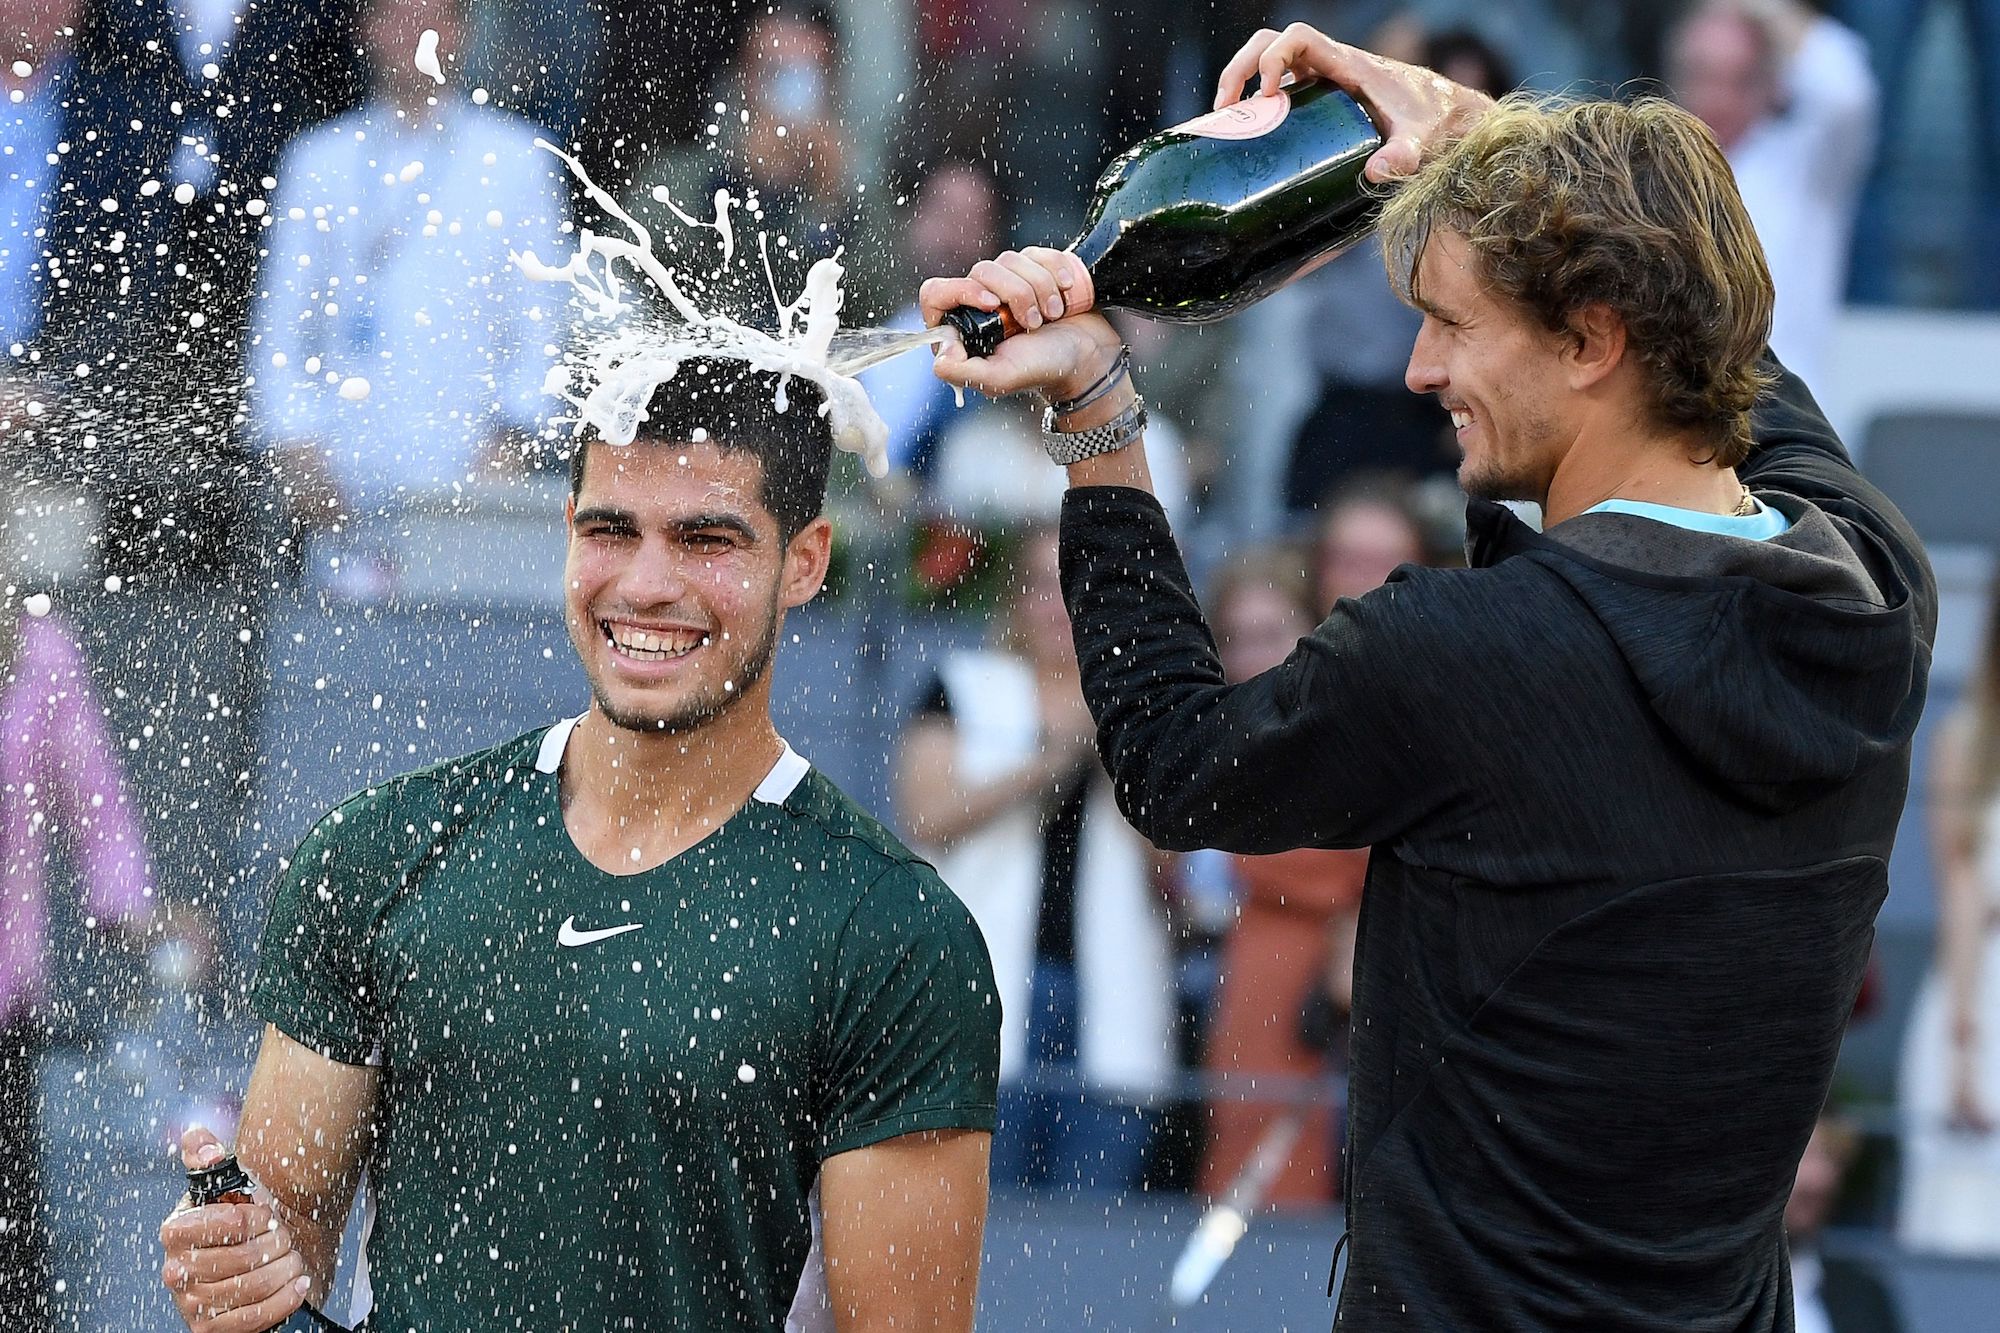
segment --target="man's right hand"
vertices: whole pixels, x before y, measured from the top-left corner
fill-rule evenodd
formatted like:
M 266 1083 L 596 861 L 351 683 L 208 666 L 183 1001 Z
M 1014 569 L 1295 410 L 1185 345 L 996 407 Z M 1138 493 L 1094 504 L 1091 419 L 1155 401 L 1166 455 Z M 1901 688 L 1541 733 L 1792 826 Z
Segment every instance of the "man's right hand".
M 1344 89 L 1367 107 L 1383 133 L 1384 145 L 1368 161 L 1364 172 L 1371 181 L 1384 182 L 1414 174 L 1431 144 L 1461 133 L 1493 104 L 1490 98 L 1429 71 L 1340 43 L 1306 24 L 1293 23 L 1282 32 L 1261 28 L 1233 57 L 1220 76 L 1214 106 L 1218 109 L 1241 100 L 1252 76 L 1260 77 L 1257 95 L 1276 95 L 1287 72 L 1301 79 L 1323 77 Z
M 304 1259 L 295 1246 L 290 1231 L 268 1202 L 245 1204 L 214 1204 L 175 1211 L 163 1224 L 159 1234 L 165 1255 L 161 1278 L 193 1333 L 260 1333 L 283 1322 L 304 1304 L 311 1286 Z M 222 1144 L 205 1127 L 191 1126 L 182 1137 L 182 1159 L 189 1170 L 211 1167 L 226 1154 Z

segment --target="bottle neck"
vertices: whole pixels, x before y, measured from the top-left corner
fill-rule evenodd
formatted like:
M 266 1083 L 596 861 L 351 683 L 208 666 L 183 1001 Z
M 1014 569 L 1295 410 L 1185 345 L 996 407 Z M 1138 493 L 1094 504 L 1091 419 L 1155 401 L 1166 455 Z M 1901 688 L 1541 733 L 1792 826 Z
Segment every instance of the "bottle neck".
M 1096 305 L 1115 304 L 1117 293 L 1104 290 L 1098 273 L 1099 263 L 1121 234 L 1120 220 L 1107 212 L 1099 217 L 1095 225 L 1074 240 L 1067 248 L 1079 258 L 1098 284 L 1096 290 Z

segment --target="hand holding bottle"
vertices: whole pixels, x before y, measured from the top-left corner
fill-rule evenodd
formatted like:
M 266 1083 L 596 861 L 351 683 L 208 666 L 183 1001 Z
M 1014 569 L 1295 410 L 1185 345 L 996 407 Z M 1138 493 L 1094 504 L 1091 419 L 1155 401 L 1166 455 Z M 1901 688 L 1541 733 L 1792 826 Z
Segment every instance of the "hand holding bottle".
M 1003 341 L 989 357 L 970 357 L 959 342 L 948 343 L 938 354 L 934 368 L 939 378 L 995 397 L 1035 390 L 1055 402 L 1072 398 L 1090 386 L 1115 359 L 1122 341 L 1107 320 L 1090 309 L 1095 298 L 1090 274 L 1076 254 L 1047 247 L 1033 246 L 976 263 L 964 278 L 928 278 L 918 293 L 925 325 L 936 326 L 948 311 L 964 305 L 991 312 L 1003 309 L 1024 332 Z
M 1220 77 L 1214 105 L 1217 110 L 1241 100 L 1251 77 L 1259 78 L 1257 96 L 1277 95 L 1287 73 L 1299 80 L 1323 77 L 1348 92 L 1367 109 L 1383 135 L 1383 145 L 1367 160 L 1366 178 L 1379 183 L 1399 179 L 1416 171 L 1429 144 L 1461 132 L 1492 105 L 1492 99 L 1425 69 L 1393 60 L 1336 41 L 1309 25 L 1294 22 L 1282 32 L 1260 28 L 1228 63 Z
M 161 1276 L 184 1320 L 195 1333 L 255 1333 L 274 1328 L 303 1307 L 310 1287 L 306 1265 L 282 1219 L 267 1200 L 214 1202 L 175 1211 L 161 1226 L 160 1239 L 166 1254 Z M 208 1129 L 192 1125 L 182 1136 L 182 1158 L 189 1172 L 205 1171 L 223 1161 L 228 1154 Z

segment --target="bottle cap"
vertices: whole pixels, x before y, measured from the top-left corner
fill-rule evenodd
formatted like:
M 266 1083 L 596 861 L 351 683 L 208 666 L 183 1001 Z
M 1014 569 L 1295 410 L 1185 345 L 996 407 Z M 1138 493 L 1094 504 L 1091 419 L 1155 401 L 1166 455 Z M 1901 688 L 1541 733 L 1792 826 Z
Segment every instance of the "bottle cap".
M 243 1169 L 234 1155 L 228 1155 L 212 1167 L 190 1170 L 187 1174 L 190 1206 L 198 1207 L 215 1202 L 232 1193 L 249 1194 L 255 1187 L 255 1183 Z
M 972 306 L 960 306 L 944 313 L 941 321 L 957 331 L 968 356 L 980 358 L 992 355 L 1006 335 L 1003 319 L 1000 313 L 984 311 Z

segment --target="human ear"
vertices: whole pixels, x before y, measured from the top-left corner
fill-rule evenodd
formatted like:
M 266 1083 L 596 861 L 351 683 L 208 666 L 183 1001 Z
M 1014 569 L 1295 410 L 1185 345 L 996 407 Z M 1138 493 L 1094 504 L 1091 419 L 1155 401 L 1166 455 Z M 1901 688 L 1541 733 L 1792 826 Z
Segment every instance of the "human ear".
M 1594 388 L 1613 373 L 1623 363 L 1627 335 L 1624 321 L 1609 305 L 1592 302 L 1571 315 L 1568 337 L 1562 353 L 1571 389 L 1578 390 Z
M 780 601 L 787 609 L 800 606 L 812 599 L 822 587 L 829 567 L 833 534 L 831 522 L 823 515 L 813 519 L 786 544 Z

